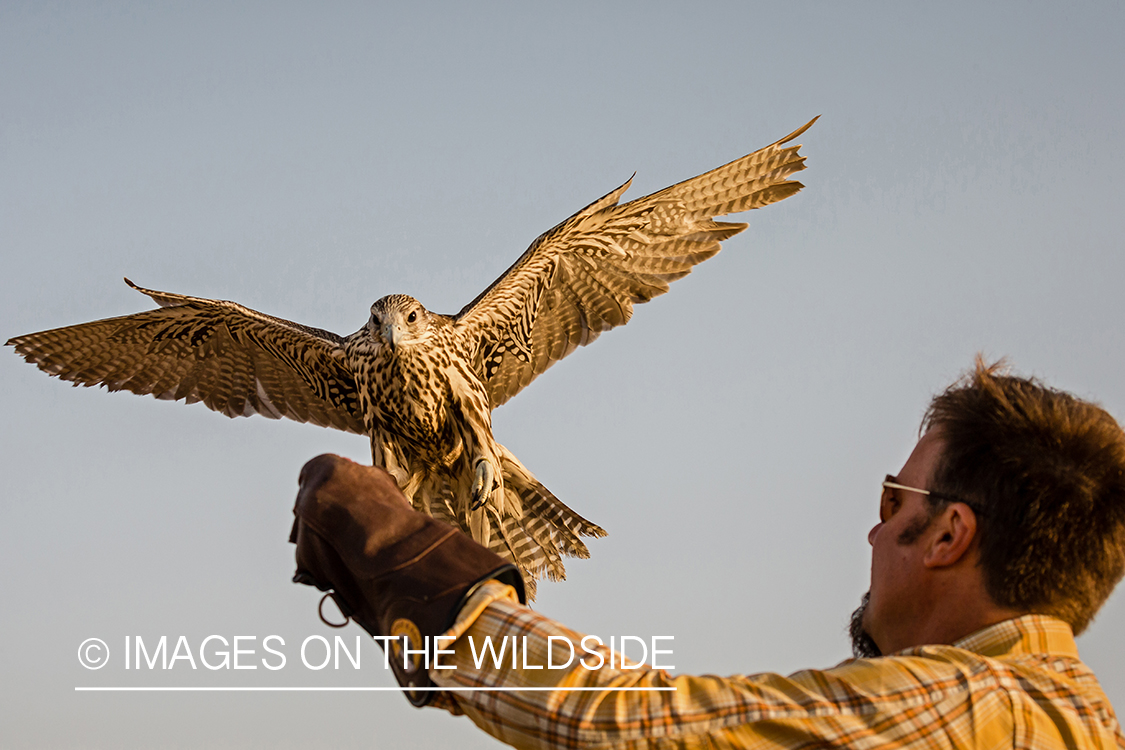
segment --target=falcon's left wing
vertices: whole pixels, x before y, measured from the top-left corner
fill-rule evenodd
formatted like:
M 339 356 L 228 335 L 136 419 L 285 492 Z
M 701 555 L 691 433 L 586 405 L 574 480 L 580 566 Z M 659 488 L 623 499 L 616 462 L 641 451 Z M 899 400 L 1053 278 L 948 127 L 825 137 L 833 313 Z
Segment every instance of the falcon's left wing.
M 581 345 L 591 343 L 601 332 L 627 323 L 635 305 L 668 291 L 670 282 L 688 275 L 694 266 L 718 253 L 721 242 L 746 228 L 747 224 L 715 222 L 712 218 L 757 208 L 782 200 L 804 187 L 788 177 L 805 168 L 799 145 L 786 145 L 814 124 L 815 120 L 769 146 L 719 168 L 620 206 L 616 203 L 628 186 L 628 182 L 540 236 L 512 267 L 455 317 L 455 326 L 473 355 L 473 365 L 488 391 L 492 409 L 506 402 L 546 369 Z
M 199 402 L 231 418 L 257 413 L 274 419 L 282 417 L 367 435 L 354 376 L 344 361 L 343 338 L 333 333 L 269 316 L 234 303 L 142 289 L 126 279 L 126 283 L 161 304 L 160 309 L 15 337 L 7 342 L 17 353 L 46 372 L 79 385 L 104 385 L 109 390 L 126 390 L 163 399 Z

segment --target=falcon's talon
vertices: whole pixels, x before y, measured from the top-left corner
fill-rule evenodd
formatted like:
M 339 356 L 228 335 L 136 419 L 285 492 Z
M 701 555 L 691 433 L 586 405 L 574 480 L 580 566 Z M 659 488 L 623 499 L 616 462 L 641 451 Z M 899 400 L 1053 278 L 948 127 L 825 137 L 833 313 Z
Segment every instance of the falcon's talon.
M 482 458 L 475 463 L 475 477 L 471 499 L 470 510 L 476 510 L 483 506 L 491 497 L 495 484 L 495 475 L 491 462 Z

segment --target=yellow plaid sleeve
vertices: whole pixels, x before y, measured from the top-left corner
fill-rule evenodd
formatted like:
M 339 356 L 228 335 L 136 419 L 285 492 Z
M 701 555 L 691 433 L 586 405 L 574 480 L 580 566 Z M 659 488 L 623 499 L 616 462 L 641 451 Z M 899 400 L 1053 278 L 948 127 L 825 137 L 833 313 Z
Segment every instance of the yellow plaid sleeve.
M 662 670 L 609 668 L 610 652 L 604 646 L 596 650 L 606 664 L 590 670 L 573 658 L 566 669 L 547 669 L 546 665 L 567 663 L 570 645 L 580 643 L 583 636 L 518 604 L 509 588 L 493 581 L 475 592 L 447 635 L 457 637 L 442 664 L 451 668 L 430 670 L 437 685 L 452 689 L 437 704 L 468 715 L 478 726 L 504 742 L 520 748 L 790 748 L 819 747 L 900 748 L 1125 747 L 1118 723 L 1094 676 L 1079 661 L 1068 626 L 1051 618 L 1028 616 L 976 634 L 970 647 L 927 646 L 885 658 L 848 661 L 832 669 L 802 671 L 786 677 L 774 674 L 746 676 L 671 676 Z M 1047 649 L 1044 654 L 1029 653 L 1029 645 Z M 1001 652 L 1001 657 L 982 656 L 991 651 Z M 495 656 L 504 643 L 503 658 Z

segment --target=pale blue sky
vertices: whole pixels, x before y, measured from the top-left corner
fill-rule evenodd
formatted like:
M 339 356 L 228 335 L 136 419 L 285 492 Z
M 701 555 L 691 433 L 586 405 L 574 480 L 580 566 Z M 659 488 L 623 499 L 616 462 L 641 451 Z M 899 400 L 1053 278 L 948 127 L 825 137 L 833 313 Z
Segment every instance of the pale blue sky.
M 673 635 L 677 670 L 731 674 L 830 666 L 849 655 L 844 627 L 868 581 L 867 531 L 875 521 L 878 483 L 908 456 L 926 403 L 982 351 L 1125 415 L 1125 342 L 1121 331 L 1125 186 L 1125 10 L 1120 3 L 763 4 L 739 3 L 419 3 L 410 8 L 358 3 L 7 3 L 0 5 L 0 338 L 148 308 L 120 277 L 157 289 L 223 299 L 346 335 L 361 326 L 374 299 L 400 291 L 443 313 L 459 310 L 516 258 L 536 235 L 636 173 L 634 198 L 763 147 L 819 114 L 821 119 L 803 138 L 805 192 L 746 218 L 751 228 L 630 322 L 557 366 L 493 416 L 496 435 L 560 498 L 610 531 L 563 583 L 541 587 L 540 611 L 598 635 Z M 226 419 L 203 408 L 67 386 L 7 352 L 0 358 L 3 492 L 0 722 L 7 747 L 307 747 L 496 746 L 466 720 L 412 709 L 397 694 L 74 694 L 75 685 L 393 684 L 380 672 L 193 672 L 125 672 L 120 661 L 124 636 L 284 635 L 290 645 L 320 632 L 314 591 L 293 585 L 289 526 L 298 470 L 305 460 L 327 450 L 368 461 L 366 440 L 296 423 Z M 1119 708 L 1125 706 L 1125 595 L 1119 590 L 1078 646 Z M 88 673 L 75 660 L 78 643 L 95 635 L 117 648 L 107 669 Z

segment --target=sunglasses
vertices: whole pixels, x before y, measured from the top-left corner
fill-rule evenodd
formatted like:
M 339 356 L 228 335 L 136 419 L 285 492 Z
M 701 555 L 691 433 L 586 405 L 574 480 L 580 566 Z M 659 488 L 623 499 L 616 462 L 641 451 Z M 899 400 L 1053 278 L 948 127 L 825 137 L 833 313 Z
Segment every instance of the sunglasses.
M 888 474 L 882 484 L 883 490 L 901 490 L 915 492 L 945 502 L 951 502 L 960 503 L 966 505 L 978 515 L 988 515 L 987 511 L 976 502 L 967 500 L 963 498 L 938 492 L 909 486 L 898 483 L 893 475 Z

